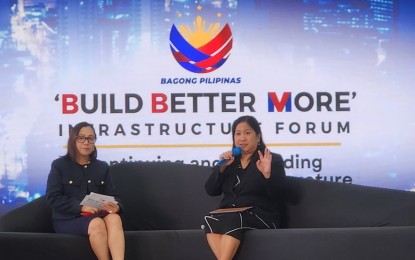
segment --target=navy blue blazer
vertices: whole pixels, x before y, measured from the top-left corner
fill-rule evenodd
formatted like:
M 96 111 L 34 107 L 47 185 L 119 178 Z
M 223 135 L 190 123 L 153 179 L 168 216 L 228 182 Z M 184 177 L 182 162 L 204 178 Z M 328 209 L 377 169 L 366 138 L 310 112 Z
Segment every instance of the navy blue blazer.
M 80 216 L 81 207 L 80 203 L 86 195 L 92 192 L 103 194 L 116 197 L 115 191 L 109 171 L 109 166 L 106 162 L 98 160 L 93 160 L 87 165 L 81 165 L 65 156 L 53 161 L 51 167 L 47 182 L 46 197 L 48 204 L 53 209 L 52 218 L 55 219 L 68 219 L 78 217 Z M 116 201 L 120 201 L 117 197 Z

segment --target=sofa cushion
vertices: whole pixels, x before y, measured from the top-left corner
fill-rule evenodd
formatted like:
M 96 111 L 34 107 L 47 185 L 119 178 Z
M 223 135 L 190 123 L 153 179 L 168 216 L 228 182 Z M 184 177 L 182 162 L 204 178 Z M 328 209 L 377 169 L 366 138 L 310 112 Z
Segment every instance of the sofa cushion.
M 125 259 L 165 260 L 190 260 L 194 259 L 201 260 L 208 260 L 215 259 L 214 255 L 208 245 L 204 231 L 200 230 L 153 230 L 151 231 L 132 231 L 126 232 L 126 252 Z
M 395 190 L 383 188 L 369 187 L 360 185 L 337 183 L 292 177 L 287 177 L 287 183 L 288 215 L 288 227 L 293 228 L 302 228 L 357 227 L 392 226 L 411 226 L 415 225 L 415 193 L 407 191 Z
M 52 233 L 54 232 L 52 224 L 52 213 L 51 208 L 48 207 L 45 196 L 39 198 L 32 201 L 1 216 L 0 221 L 0 232 L 29 232 L 48 233 Z
M 211 210 L 216 208 L 219 204 L 220 197 L 214 197 L 208 196 L 204 188 L 204 184 L 211 172 L 211 168 L 193 165 L 186 165 L 181 163 L 165 162 L 129 162 L 110 166 L 111 175 L 118 195 L 122 201 L 124 208 L 124 228 L 127 230 L 169 230 L 192 229 L 200 229 L 203 222 L 203 216 Z
M 254 230 L 247 232 L 235 259 L 240 260 L 250 260 L 254 259 L 269 260 L 281 259 L 288 260 L 372 260 L 389 260 L 393 259 L 406 260 L 410 260 L 415 259 L 415 227 L 378 227 L 336 228 L 317 228 L 270 230 Z
M 72 260 L 76 259 L 89 260 L 96 260 L 96 257 L 93 252 L 87 237 L 85 236 L 80 236 L 63 234 L 18 232 L 0 232 L 0 249 L 1 255 L 0 259 L 17 260 L 24 259 L 37 260 L 35 259 L 50 260 Z

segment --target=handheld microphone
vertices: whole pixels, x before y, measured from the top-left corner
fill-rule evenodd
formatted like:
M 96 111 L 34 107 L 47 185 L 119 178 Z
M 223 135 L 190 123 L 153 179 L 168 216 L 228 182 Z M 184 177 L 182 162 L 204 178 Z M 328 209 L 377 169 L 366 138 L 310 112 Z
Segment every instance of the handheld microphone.
M 232 156 L 235 157 L 241 154 L 242 152 L 242 148 L 240 147 L 235 147 L 232 151 Z M 229 161 L 223 158 L 222 158 L 218 161 L 218 165 L 221 166 L 227 161 Z

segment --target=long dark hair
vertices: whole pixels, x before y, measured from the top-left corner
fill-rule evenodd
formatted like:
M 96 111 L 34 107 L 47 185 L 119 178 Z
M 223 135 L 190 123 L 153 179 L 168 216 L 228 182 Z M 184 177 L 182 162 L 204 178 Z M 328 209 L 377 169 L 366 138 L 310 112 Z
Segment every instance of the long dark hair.
M 234 137 L 237 125 L 243 122 L 247 123 L 255 132 L 256 134 L 260 136 L 260 138 L 257 149 L 264 153 L 266 146 L 263 140 L 263 137 L 260 125 L 256 118 L 252 116 L 246 115 L 247 116 L 242 116 L 237 119 L 233 122 L 232 129 L 233 148 L 235 148 L 235 142 Z M 259 159 L 258 153 L 254 153 L 251 158 L 251 162 L 253 160 L 255 161 Z
M 71 129 L 70 128 L 69 136 L 67 144 L 67 152 L 65 156 L 69 158 L 74 161 L 76 160 L 77 151 L 76 144 L 76 139 L 80 131 L 83 127 L 91 127 L 93 130 L 96 139 L 96 135 L 95 130 L 92 124 L 85 122 L 81 122 L 77 124 Z M 97 158 L 97 149 L 95 146 L 92 152 L 89 156 L 90 160 L 93 160 Z

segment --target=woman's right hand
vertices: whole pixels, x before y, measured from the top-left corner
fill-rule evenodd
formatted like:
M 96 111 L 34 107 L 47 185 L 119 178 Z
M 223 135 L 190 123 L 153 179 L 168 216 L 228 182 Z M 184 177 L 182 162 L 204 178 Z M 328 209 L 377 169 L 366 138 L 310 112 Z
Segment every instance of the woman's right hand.
M 81 212 L 87 212 L 93 214 L 95 214 L 99 212 L 99 209 L 97 208 L 84 205 L 81 208 Z
M 233 155 L 231 150 L 230 150 L 221 154 L 219 158 L 225 160 L 220 167 L 220 172 L 223 172 L 226 167 L 231 164 L 232 164 L 235 159 Z

